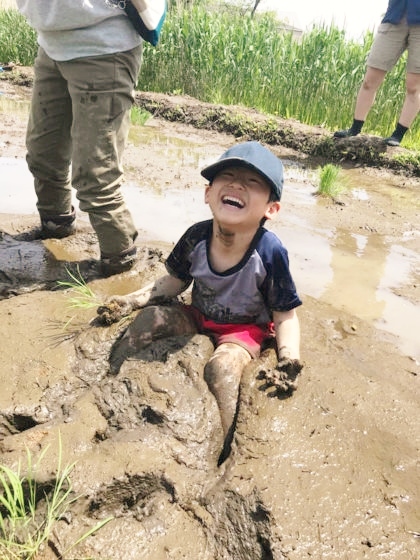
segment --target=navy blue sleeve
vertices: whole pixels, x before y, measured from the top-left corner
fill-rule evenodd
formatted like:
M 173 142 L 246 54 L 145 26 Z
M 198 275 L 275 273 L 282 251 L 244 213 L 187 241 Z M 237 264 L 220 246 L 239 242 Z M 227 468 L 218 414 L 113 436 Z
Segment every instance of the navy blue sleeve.
M 165 264 L 168 273 L 176 277 L 185 282 L 191 283 L 193 279 L 190 274 L 190 270 L 191 264 L 190 255 L 197 243 L 206 238 L 208 238 L 209 232 L 211 232 L 211 220 L 202 222 L 193 225 L 183 234 L 171 252 Z
M 265 303 L 270 311 L 288 311 L 301 305 L 302 303 L 297 293 L 295 284 L 290 272 L 288 253 L 286 249 L 276 235 L 268 231 L 261 239 L 257 250 L 262 258 L 267 275 L 260 289 L 263 295 Z

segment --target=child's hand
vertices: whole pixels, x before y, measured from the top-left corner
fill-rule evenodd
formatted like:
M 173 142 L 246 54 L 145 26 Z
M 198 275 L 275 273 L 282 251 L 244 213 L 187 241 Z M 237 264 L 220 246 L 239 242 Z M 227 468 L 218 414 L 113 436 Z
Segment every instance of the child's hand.
M 129 315 L 133 311 L 134 307 L 129 297 L 127 296 L 112 296 L 101 306 L 97 310 L 98 315 L 97 319 L 100 324 L 109 325 L 120 320 L 125 316 Z
M 292 359 L 285 357 L 280 359 L 275 369 L 261 370 L 261 374 L 266 381 L 268 386 L 274 386 L 277 390 L 277 394 L 290 394 L 296 390 L 298 384 L 297 377 L 305 365 L 297 359 Z

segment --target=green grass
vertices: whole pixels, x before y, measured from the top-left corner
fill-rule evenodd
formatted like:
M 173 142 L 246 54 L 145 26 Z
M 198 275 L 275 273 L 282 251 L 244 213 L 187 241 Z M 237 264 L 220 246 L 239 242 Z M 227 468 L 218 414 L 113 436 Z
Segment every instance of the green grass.
M 36 37 L 36 32 L 27 24 L 26 19 L 16 10 L 12 9 L 0 10 L 0 62 L 4 64 L 10 62 L 26 66 L 32 66 L 38 49 Z
M 318 188 L 315 194 L 317 195 L 334 198 L 346 190 L 346 185 L 343 177 L 342 176 L 340 167 L 332 164 L 327 164 L 317 169 L 317 176 Z
M 298 42 L 289 33 L 279 32 L 279 23 L 272 14 L 258 14 L 253 18 L 242 10 L 220 2 L 216 10 L 212 4 L 195 3 L 190 7 L 177 8 L 172 4 L 164 25 L 158 47 L 144 44 L 144 53 L 138 88 L 145 91 L 185 94 L 210 103 L 242 105 L 255 108 L 264 113 L 297 120 L 310 125 L 320 125 L 331 131 L 349 127 L 352 121 L 356 96 L 364 75 L 367 56 L 373 41 L 373 34 L 367 31 L 361 43 L 346 39 L 344 31 L 332 26 L 316 26 Z M 363 130 L 366 133 L 387 137 L 393 132 L 405 95 L 405 54 L 386 78 L 378 93 Z M 23 64 L 32 64 L 36 50 L 35 37 L 21 17 L 8 11 L 0 12 L 0 60 L 12 59 Z M 418 118 L 404 138 L 403 147 L 420 150 L 420 119 Z
M 73 493 L 70 476 L 75 464 L 62 466 L 61 462 L 62 452 L 60 439 L 59 457 L 56 474 L 52 483 L 40 485 L 36 479 L 37 466 L 33 466 L 33 460 L 29 451 L 27 451 L 27 463 L 24 475 L 20 465 L 14 470 L 4 465 L 0 465 L 0 559 L 5 560 L 31 560 L 36 558 L 43 546 L 51 536 L 57 520 L 61 518 L 68 510 L 71 504 L 78 499 Z M 78 544 L 97 531 L 112 519 L 111 517 L 100 522 L 69 546 L 62 552 L 61 557 Z M 40 455 L 40 462 L 47 449 Z
M 73 272 L 67 268 L 67 273 L 69 277 L 69 281 L 57 281 L 57 286 L 64 288 L 69 290 L 68 305 L 70 308 L 83 309 L 88 309 L 96 307 L 102 304 L 101 300 L 87 284 L 83 277 L 81 275 L 79 268 L 77 268 L 77 272 Z
M 332 26 L 315 27 L 298 42 L 289 33 L 279 32 L 278 23 L 270 14 L 252 18 L 232 10 L 212 12 L 199 6 L 183 11 L 171 10 L 164 27 L 160 43 L 156 49 L 146 45 L 139 85 L 142 90 L 187 94 L 210 103 L 237 104 L 255 108 L 265 113 L 298 120 L 303 123 L 322 126 L 332 131 L 350 126 L 352 121 L 355 101 L 366 67 L 366 59 L 373 41 L 373 34 L 367 31 L 361 44 L 347 39 L 344 31 Z M 392 133 L 405 96 L 405 55 L 386 78 L 366 121 L 364 132 L 386 137 Z M 418 118 L 404 138 L 403 146 L 420 149 L 420 121 Z
M 134 125 L 143 126 L 151 117 L 151 113 L 150 113 L 144 109 L 135 105 L 133 105 L 130 116 L 131 118 L 131 123 Z

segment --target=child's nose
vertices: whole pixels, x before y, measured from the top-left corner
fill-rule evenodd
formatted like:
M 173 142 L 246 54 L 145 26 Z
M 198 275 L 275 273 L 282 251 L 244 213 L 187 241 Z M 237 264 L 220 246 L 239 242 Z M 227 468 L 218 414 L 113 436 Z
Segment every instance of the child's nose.
M 244 188 L 246 183 L 242 175 L 239 174 L 232 177 L 231 184 L 233 184 L 237 187 Z

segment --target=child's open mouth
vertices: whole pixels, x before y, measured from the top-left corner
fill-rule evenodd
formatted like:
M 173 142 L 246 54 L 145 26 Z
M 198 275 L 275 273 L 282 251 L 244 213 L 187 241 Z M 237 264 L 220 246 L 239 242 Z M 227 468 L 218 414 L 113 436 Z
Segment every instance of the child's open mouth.
M 244 208 L 244 203 L 239 199 L 238 198 L 226 195 L 222 197 L 222 202 L 240 209 Z

